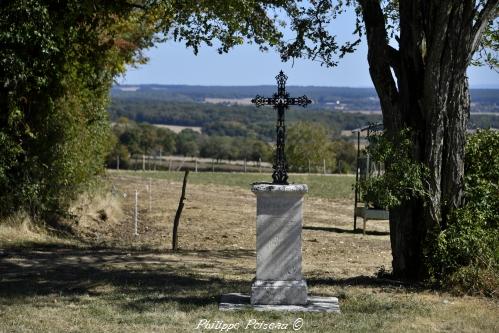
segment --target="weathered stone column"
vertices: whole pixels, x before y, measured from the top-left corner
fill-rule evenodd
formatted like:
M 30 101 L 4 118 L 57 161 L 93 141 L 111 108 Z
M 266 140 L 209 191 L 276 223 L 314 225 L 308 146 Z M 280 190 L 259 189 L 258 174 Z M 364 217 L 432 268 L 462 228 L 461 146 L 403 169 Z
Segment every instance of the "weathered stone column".
M 257 197 L 256 246 L 257 259 L 256 266 L 256 277 L 251 290 L 251 304 L 307 305 L 307 285 L 302 275 L 302 268 L 301 237 L 303 216 L 302 211 L 303 196 L 309 191 L 306 184 L 286 185 L 280 185 L 264 183 L 255 183 L 252 187 L 252 191 Z

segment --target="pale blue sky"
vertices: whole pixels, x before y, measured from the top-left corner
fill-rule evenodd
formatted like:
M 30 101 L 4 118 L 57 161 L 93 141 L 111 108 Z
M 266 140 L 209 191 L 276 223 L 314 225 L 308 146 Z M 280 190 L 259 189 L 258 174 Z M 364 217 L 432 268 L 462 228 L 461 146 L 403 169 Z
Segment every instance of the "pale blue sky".
M 148 64 L 129 69 L 124 78 L 116 80 L 121 84 L 175 84 L 198 85 L 271 85 L 275 84 L 274 76 L 282 69 L 288 76 L 288 85 L 342 86 L 353 87 L 373 87 L 368 71 L 366 42 L 362 43 L 356 53 L 348 55 L 341 60 L 338 67 L 331 68 L 321 67 L 319 63 L 303 59 L 295 60 L 294 65 L 290 62 L 282 63 L 277 53 L 272 50 L 266 53 L 260 52 L 257 46 L 248 44 L 234 48 L 227 54 L 219 55 L 214 48 L 202 47 L 197 56 L 182 44 L 171 42 L 158 45 L 144 53 L 151 59 Z M 472 67 L 468 71 L 471 86 L 478 88 L 499 88 L 499 74 L 485 67 Z M 351 13 L 342 16 L 333 23 L 332 29 L 336 29 L 339 42 L 351 39 L 354 17 Z

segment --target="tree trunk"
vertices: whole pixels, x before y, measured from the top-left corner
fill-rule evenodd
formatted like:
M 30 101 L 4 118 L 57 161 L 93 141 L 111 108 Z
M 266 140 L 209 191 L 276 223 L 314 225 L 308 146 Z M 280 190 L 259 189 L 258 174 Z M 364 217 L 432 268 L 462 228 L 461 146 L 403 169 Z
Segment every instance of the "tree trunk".
M 456 1 L 449 0 L 435 1 L 399 1 L 400 27 L 399 50 L 389 46 L 384 17 L 379 0 L 358 0 L 361 6 L 367 34 L 370 73 L 381 103 L 385 128 L 389 137 L 406 128 L 412 128 L 413 142 L 412 157 L 414 161 L 423 163 L 428 169 L 430 174 L 425 186 L 429 196 L 423 200 L 416 198 L 405 202 L 390 211 L 390 233 L 393 261 L 393 272 L 397 277 L 415 280 L 424 279 L 427 275 L 424 258 L 428 245 L 440 231 L 447 227 L 449 212 L 463 204 L 464 155 L 465 137 L 470 105 L 466 71 L 477 45 L 477 36 L 483 32 L 483 23 L 479 18 L 489 20 L 483 13 L 497 5 L 497 0 L 489 0 L 479 13 L 472 0 Z M 396 78 L 396 85 L 392 70 Z

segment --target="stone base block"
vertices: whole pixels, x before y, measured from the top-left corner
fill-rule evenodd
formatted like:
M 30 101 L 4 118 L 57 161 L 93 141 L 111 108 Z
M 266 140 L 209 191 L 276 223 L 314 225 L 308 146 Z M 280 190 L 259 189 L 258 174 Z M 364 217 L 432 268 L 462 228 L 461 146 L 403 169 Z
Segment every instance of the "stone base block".
M 267 305 L 303 305 L 307 304 L 307 285 L 305 280 L 287 281 L 269 281 L 255 280 L 251 288 L 251 304 L 254 305 L 258 304 Z
M 246 311 L 250 310 L 261 311 L 275 311 L 298 312 L 317 312 L 340 313 L 340 308 L 338 300 L 336 297 L 326 297 L 310 296 L 306 305 L 252 305 L 250 302 L 250 296 L 239 293 L 228 294 L 222 295 L 219 306 L 220 311 Z

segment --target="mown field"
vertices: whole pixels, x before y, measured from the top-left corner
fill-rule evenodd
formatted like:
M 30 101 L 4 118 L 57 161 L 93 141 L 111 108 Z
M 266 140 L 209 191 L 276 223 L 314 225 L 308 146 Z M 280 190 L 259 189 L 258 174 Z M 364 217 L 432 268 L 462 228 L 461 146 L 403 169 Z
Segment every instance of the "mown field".
M 332 199 L 353 199 L 353 187 L 355 180 L 355 175 L 345 175 L 289 174 L 288 183 L 303 183 L 309 185 L 309 191 L 308 196 Z M 189 177 L 189 183 L 195 185 L 199 184 L 204 185 L 208 184 L 233 187 L 250 190 L 252 182 L 272 182 L 271 173 L 246 173 L 236 172 L 234 173 L 190 172 Z M 184 173 L 182 172 L 157 172 L 149 171 L 145 172 L 137 171 L 109 171 L 113 174 L 150 179 L 160 179 L 172 181 L 182 182 Z
M 391 257 L 387 222 L 368 222 L 367 233 L 352 230 L 352 189 L 353 177 L 345 176 L 292 175 L 289 181 L 308 183 L 311 192 L 305 198 L 303 240 L 303 270 L 312 295 L 335 296 L 340 299 L 341 314 L 261 312 L 219 312 L 218 305 L 220 295 L 231 292 L 248 292 L 255 273 L 255 198 L 249 189 L 252 182 L 270 179 L 268 174 L 242 174 L 190 173 L 187 189 L 187 197 L 179 231 L 180 252 L 170 252 L 172 224 L 179 198 L 183 173 L 153 172 L 109 172 L 104 179 L 105 188 L 93 197 L 82 198 L 73 209 L 80 219 L 66 222 L 75 234 L 65 237 L 55 236 L 25 223 L 20 226 L 13 221 L 3 221 L 0 225 L 0 332 L 213 332 L 222 330 L 196 328 L 202 319 L 213 323 L 240 324 L 237 331 L 265 332 L 258 323 L 289 325 L 285 331 L 294 331 L 292 325 L 298 318 L 304 319 L 300 332 L 498 332 L 499 304 L 496 299 L 455 295 L 387 279 L 376 274 L 389 269 Z M 138 236 L 133 236 L 135 190 L 139 197 Z

